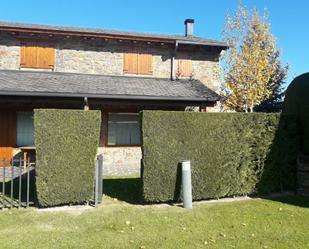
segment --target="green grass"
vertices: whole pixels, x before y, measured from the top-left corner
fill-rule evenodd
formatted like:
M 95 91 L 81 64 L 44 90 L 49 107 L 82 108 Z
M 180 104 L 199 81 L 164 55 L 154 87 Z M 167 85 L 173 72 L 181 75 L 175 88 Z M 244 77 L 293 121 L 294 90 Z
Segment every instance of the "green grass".
M 58 248 L 146 248 L 186 248 L 281 248 L 309 248 L 309 198 L 290 196 L 272 199 L 260 199 L 228 203 L 206 204 L 195 204 L 194 210 L 186 210 L 179 207 L 166 205 L 152 206 L 131 205 L 127 202 L 136 204 L 139 200 L 134 192 L 138 187 L 140 183 L 137 178 L 132 178 L 127 181 L 123 179 L 109 179 L 104 182 L 105 193 L 113 193 L 108 196 L 104 196 L 104 203 L 97 208 L 82 210 L 49 212 L 39 212 L 35 209 L 9 210 L 0 211 L 0 248 Z

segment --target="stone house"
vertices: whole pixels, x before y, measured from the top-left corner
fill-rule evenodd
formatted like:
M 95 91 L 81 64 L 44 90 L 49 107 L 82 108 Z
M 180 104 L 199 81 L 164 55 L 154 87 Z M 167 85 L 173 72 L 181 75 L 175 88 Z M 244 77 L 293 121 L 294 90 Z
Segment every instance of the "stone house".
M 139 166 L 141 157 L 141 147 L 138 117 L 138 112 L 145 109 L 214 111 L 220 98 L 217 93 L 220 85 L 219 74 L 219 58 L 221 51 L 229 48 L 222 42 L 193 36 L 193 20 L 188 18 L 185 22 L 185 35 L 167 35 L 126 32 L 110 30 L 0 22 L 0 159 L 10 159 L 19 153 L 34 150 L 33 125 L 33 108 L 46 108 L 97 109 L 102 110 L 103 116 L 101 142 L 98 153 L 103 153 L 106 170 L 112 172 L 115 168 L 121 173 Z

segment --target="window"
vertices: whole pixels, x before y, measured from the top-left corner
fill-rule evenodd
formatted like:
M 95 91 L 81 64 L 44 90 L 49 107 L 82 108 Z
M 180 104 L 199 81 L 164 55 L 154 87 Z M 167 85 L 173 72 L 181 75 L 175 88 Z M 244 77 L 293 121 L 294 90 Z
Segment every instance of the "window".
M 124 65 L 123 69 L 124 73 L 131 74 L 151 75 L 153 73 L 152 66 L 152 55 L 149 53 L 130 52 L 132 53 L 124 53 Z
M 20 63 L 20 67 L 23 68 L 29 68 L 48 69 L 52 69 L 54 68 L 54 64 L 55 52 L 53 47 L 47 43 L 35 41 L 22 41 L 21 44 Z
M 108 113 L 108 126 L 107 145 L 114 146 L 141 146 L 139 119 L 139 114 L 135 113 Z
M 180 77 L 188 77 L 192 76 L 193 71 L 192 68 L 192 62 L 191 58 L 187 57 L 183 57 L 179 59 L 178 58 L 177 72 L 177 76 Z
M 31 112 L 18 112 L 17 115 L 17 146 L 30 146 L 34 145 L 34 130 L 33 117 L 33 113 Z

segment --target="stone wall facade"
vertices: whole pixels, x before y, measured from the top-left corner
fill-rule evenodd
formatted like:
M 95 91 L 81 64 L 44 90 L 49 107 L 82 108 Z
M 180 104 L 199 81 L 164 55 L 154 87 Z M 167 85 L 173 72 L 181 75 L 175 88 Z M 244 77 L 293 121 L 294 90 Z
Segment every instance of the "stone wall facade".
M 163 46 L 150 44 L 146 46 L 137 44 L 134 45 L 123 42 L 123 43 L 112 41 L 105 42 L 87 41 L 73 38 L 69 40 L 60 40 L 54 41 L 55 53 L 55 64 L 54 71 L 60 72 L 94 74 L 113 75 L 125 75 L 123 71 L 123 54 L 132 50 L 132 48 L 137 49 L 141 51 L 145 50 L 153 55 L 153 74 L 146 77 L 171 78 L 171 69 L 172 57 L 174 50 L 172 46 L 168 45 Z M 193 78 L 201 80 L 207 86 L 216 91 L 219 89 L 220 81 L 220 69 L 218 60 L 220 55 L 218 52 L 204 51 L 199 50 L 195 51 L 180 51 L 181 55 L 187 53 L 192 59 Z M 1 34 L 0 39 L 0 69 L 20 70 L 20 41 L 8 35 Z M 176 61 L 175 65 L 177 65 L 177 56 Z
M 110 42 L 107 44 L 92 44 L 83 42 L 65 43 L 56 44 L 56 58 L 55 71 L 61 72 L 82 73 L 112 75 L 125 75 L 123 71 L 123 55 L 125 52 L 129 52 L 132 46 L 121 44 L 121 45 Z M 162 50 L 154 48 L 146 48 L 144 49 L 153 54 L 153 77 L 159 77 L 166 78 L 170 77 L 171 58 L 170 51 Z M 142 46 L 139 50 L 143 50 Z
M 103 154 L 103 175 L 106 176 L 130 176 L 128 175 L 140 176 L 141 167 L 142 151 L 141 147 L 99 147 L 98 154 Z
M 20 62 L 20 41 L 19 41 L 1 33 L 0 38 L 0 69 L 15 70 L 19 70 Z

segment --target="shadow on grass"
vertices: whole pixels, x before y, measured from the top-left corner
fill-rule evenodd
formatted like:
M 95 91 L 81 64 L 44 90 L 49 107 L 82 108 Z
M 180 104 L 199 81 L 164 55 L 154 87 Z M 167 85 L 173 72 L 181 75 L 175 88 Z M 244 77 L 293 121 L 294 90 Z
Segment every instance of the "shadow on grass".
M 103 183 L 103 193 L 108 196 L 112 198 L 116 198 L 121 201 L 127 202 L 131 204 L 141 204 L 143 199 L 142 196 L 142 179 L 140 178 L 104 178 Z
M 282 202 L 282 203 L 291 205 L 300 207 L 309 208 L 309 197 L 302 196 L 296 195 L 286 195 L 288 196 L 272 197 L 263 197 L 261 198 L 265 199 L 278 202 Z

